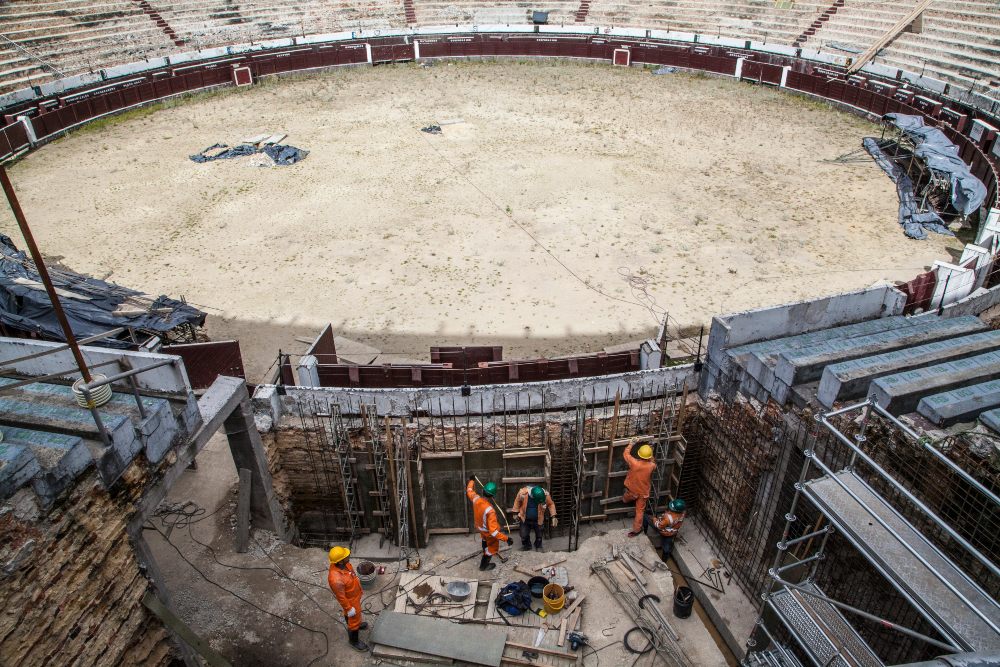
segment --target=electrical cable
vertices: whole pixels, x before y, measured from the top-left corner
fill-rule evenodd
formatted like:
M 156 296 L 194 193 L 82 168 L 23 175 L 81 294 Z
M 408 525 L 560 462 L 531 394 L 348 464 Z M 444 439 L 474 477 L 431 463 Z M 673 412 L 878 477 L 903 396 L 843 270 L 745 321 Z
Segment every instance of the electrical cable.
M 264 609 L 253 602 L 210 578 L 190 560 L 183 553 L 178 546 L 170 541 L 166 534 L 150 522 L 147 525 L 161 535 L 165 542 L 173 548 L 181 559 L 186 563 L 200 576 L 208 583 L 216 587 L 248 605 L 267 615 L 312 633 L 318 634 L 323 636 L 325 644 L 323 653 L 310 661 L 306 666 L 309 667 L 329 654 L 330 642 L 329 637 L 325 631 L 312 628 L 296 621 Z
M 637 625 L 626 632 L 622 641 L 624 646 L 627 651 L 634 654 L 643 655 L 652 650 L 655 646 L 655 635 L 649 628 Z M 646 638 L 648 643 L 646 647 L 639 651 L 630 644 L 629 637 L 636 631 L 640 631 Z

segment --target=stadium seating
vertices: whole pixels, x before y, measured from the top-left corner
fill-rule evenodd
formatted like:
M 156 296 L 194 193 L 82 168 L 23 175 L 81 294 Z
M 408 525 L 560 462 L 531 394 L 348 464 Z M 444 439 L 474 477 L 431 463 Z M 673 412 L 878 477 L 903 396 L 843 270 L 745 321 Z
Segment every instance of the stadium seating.
M 0 5 L 0 90 L 13 90 L 56 78 L 175 52 L 300 35 L 421 25 L 530 24 L 533 11 L 548 11 L 548 23 L 647 28 L 749 39 L 849 55 L 862 52 L 914 6 L 915 0 L 636 0 L 301 0 L 182 0 L 175 2 L 139 0 L 9 0 Z M 1000 5 L 990 0 L 938 0 L 925 12 L 922 33 L 903 33 L 876 58 L 876 62 L 928 75 L 966 87 L 979 83 L 978 92 L 1000 86 L 1000 38 L 995 38 L 1000 21 Z

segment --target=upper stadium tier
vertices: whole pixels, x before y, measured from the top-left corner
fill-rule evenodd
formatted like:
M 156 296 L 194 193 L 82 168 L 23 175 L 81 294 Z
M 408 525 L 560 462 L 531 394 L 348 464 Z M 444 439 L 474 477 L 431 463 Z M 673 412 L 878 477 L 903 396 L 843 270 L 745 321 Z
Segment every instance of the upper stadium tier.
M 874 62 L 917 73 L 995 97 L 1000 84 L 1000 4 L 984 1 L 932 0 L 829 0 L 816 3 L 791 0 L 765 0 L 640 2 L 636 0 L 547 0 L 543 2 L 472 0 L 390 0 L 385 2 L 348 0 L 253 0 L 238 2 L 218 0 L 189 0 L 178 2 L 58 0 L 50 2 L 9 0 L 0 6 L 0 93 L 149 58 L 221 46 L 347 31 L 398 31 L 414 27 L 472 25 L 515 25 L 532 23 L 535 12 L 545 12 L 548 24 L 578 25 L 582 31 L 593 32 L 593 27 L 631 27 L 751 40 L 853 57 L 886 40 Z M 901 21 L 910 26 L 916 13 L 916 25 L 893 36 Z

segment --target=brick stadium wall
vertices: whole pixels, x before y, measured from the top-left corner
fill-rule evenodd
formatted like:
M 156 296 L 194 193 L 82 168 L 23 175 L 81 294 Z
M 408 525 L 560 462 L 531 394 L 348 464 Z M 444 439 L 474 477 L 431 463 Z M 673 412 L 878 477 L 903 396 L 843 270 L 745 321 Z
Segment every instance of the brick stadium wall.
M 149 479 L 145 464 L 134 463 L 124 474 L 112 495 L 107 492 L 93 470 L 79 480 L 74 489 L 48 512 L 38 511 L 29 488 L 20 490 L 0 512 L 0 658 L 0 664 L 28 667 L 38 665 L 141 665 L 155 667 L 170 664 L 175 655 L 163 625 L 147 611 L 140 601 L 150 585 L 141 570 L 125 528 Z

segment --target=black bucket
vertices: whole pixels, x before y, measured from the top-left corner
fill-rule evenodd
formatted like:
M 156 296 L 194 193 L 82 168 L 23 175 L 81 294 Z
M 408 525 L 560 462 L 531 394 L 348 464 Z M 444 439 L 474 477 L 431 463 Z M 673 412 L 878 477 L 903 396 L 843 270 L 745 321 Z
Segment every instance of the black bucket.
M 681 586 L 676 590 L 674 599 L 673 610 L 674 615 L 678 618 L 685 619 L 690 617 L 692 610 L 694 599 L 693 591 L 689 587 Z

